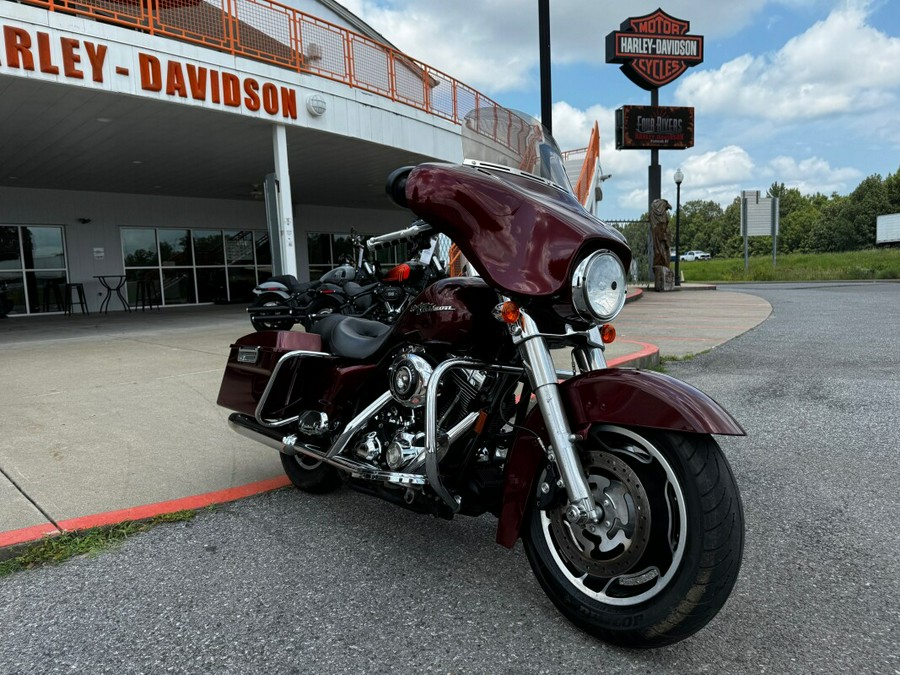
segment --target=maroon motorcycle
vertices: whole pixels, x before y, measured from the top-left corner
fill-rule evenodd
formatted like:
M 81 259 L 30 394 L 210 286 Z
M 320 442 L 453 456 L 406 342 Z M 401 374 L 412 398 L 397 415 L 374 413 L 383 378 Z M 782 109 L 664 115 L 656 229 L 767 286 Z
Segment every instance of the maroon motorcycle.
M 573 195 L 557 145 L 537 121 L 519 113 L 481 109 L 467 116 L 462 133 L 466 160 L 460 165 L 429 163 L 396 171 L 389 179 L 388 194 L 427 223 L 370 240 L 371 247 L 415 238 L 430 230 L 450 237 L 479 276 L 442 279 L 421 292 L 392 326 L 361 318 L 333 315 L 317 323 L 312 332 L 272 331 L 249 334 L 233 344 L 217 403 L 234 411 L 228 420 L 235 431 L 279 451 L 287 475 L 298 489 L 319 494 L 347 485 L 419 512 L 444 517 L 490 513 L 498 518 L 497 543 L 511 548 L 520 537 L 536 578 L 558 609 L 580 628 L 609 642 L 632 647 L 654 647 L 679 641 L 703 627 L 723 606 L 737 578 L 743 547 L 743 511 L 732 472 L 712 434 L 743 435 L 742 427 L 712 399 L 689 385 L 659 373 L 607 367 L 603 347 L 614 332 L 609 324 L 624 306 L 630 252 L 622 236 L 587 213 Z M 554 363 L 553 349 L 566 356 L 565 372 Z

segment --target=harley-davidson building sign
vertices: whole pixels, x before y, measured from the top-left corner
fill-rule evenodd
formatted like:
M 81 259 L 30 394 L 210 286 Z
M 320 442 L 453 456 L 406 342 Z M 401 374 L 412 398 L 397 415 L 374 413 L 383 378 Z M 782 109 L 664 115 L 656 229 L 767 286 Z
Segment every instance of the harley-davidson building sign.
M 636 85 L 648 90 L 654 90 L 675 80 L 689 67 L 703 62 L 703 36 L 688 35 L 690 23 L 673 17 L 659 9 L 645 16 L 628 19 L 621 24 L 619 31 L 610 32 L 606 39 L 606 62 L 622 64 L 622 70 Z

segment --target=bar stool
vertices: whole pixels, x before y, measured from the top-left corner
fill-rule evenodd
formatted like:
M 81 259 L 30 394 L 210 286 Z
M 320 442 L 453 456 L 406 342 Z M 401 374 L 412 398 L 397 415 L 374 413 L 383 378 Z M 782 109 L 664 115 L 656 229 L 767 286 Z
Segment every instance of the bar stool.
M 136 293 L 134 307 L 136 310 L 139 305 L 143 311 L 148 307 L 153 310 L 154 304 L 159 311 L 160 308 L 160 297 L 157 291 L 155 283 L 153 279 L 140 279 L 136 281 Z
M 80 308 L 83 314 L 91 314 L 87 308 L 86 297 L 82 283 L 67 283 L 65 286 L 65 314 L 72 314 L 73 306 L 77 304 Z M 77 302 L 73 303 L 72 298 L 73 291 L 77 293 L 78 298 Z

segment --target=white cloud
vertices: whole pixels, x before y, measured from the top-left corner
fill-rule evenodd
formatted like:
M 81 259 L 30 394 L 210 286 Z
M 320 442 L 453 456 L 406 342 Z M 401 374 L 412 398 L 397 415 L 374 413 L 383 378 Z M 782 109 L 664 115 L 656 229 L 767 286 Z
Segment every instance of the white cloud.
M 729 145 L 717 150 L 696 154 L 687 154 L 680 165 L 684 175 L 682 186 L 682 201 L 701 200 L 713 201 L 724 207 L 731 203 L 753 180 L 755 164 L 746 150 L 736 145 Z M 674 204 L 675 187 L 673 177 L 675 168 L 664 170 L 662 181 L 664 195 Z
M 822 193 L 828 195 L 834 192 L 844 192 L 856 186 L 863 177 L 862 172 L 852 167 L 832 168 L 826 160 L 818 157 L 812 157 L 800 160 L 785 156 L 779 156 L 771 160 L 762 172 L 762 176 L 772 179 L 769 183 L 774 182 L 784 183 L 788 188 L 798 188 L 802 194 Z
M 753 176 L 754 163 L 747 151 L 740 147 L 733 145 L 729 145 L 719 150 L 707 152 L 701 154 L 689 155 L 682 164 L 682 168 L 686 182 L 689 178 L 691 184 L 698 188 L 714 188 L 725 184 L 732 185 L 749 179 Z
M 697 149 L 663 153 L 663 194 L 675 197 L 671 174 L 679 164 L 686 174 L 681 200 L 710 199 L 726 206 L 744 189 L 764 189 L 775 180 L 805 192 L 844 192 L 853 189 L 861 176 L 883 169 L 886 146 L 900 146 L 900 132 L 893 111 L 900 101 L 900 39 L 872 27 L 889 0 L 758 0 L 752 3 L 715 0 L 669 0 L 665 11 L 691 21 L 691 33 L 704 35 L 710 44 L 729 36 L 745 42 L 748 53 L 725 63 L 693 68 L 665 93 L 678 104 L 697 108 Z M 537 2 L 518 0 L 341 0 L 348 7 L 405 52 L 503 102 L 506 92 L 516 92 L 518 100 L 538 100 Z M 602 170 L 614 176 L 604 186 L 603 216 L 634 216 L 646 210 L 648 151 L 615 151 L 614 109 L 623 102 L 621 93 L 612 93 L 597 83 L 605 57 L 605 36 L 627 18 L 651 12 L 659 6 L 658 0 L 634 0 L 628 3 L 551 3 L 553 62 L 578 64 L 585 77 L 578 94 L 555 87 L 554 134 L 564 150 L 585 146 L 594 120 L 600 121 Z M 773 51 L 763 53 L 761 45 L 790 24 L 809 16 L 826 17 Z M 873 147 L 863 169 L 847 168 L 857 162 L 847 158 L 846 145 Z M 584 100 L 583 91 L 594 91 L 606 105 L 590 105 Z M 537 116 L 539 109 L 524 110 Z
M 754 57 L 745 54 L 715 69 L 693 73 L 684 78 L 674 95 L 681 104 L 702 108 L 705 113 L 725 113 L 787 122 L 874 109 L 894 98 L 889 89 L 900 87 L 900 38 L 890 37 L 866 24 L 866 3 L 856 2 L 837 10 L 802 34 L 791 39 L 776 53 Z
M 492 0 L 488 2 L 433 0 L 344 0 L 344 5 L 371 25 L 404 52 L 478 89 L 495 93 L 514 90 L 537 89 L 538 37 L 537 2 L 518 0 Z M 611 11 L 606 2 L 551 2 L 551 42 L 554 63 L 605 63 L 605 36 L 628 18 L 650 13 L 659 8 L 659 0 L 632 0 Z M 711 39 L 726 37 L 746 26 L 769 5 L 790 3 L 813 4 L 829 3 L 834 0 L 761 0 L 757 2 L 723 2 L 719 0 L 670 0 L 665 7 L 668 14 L 691 21 L 690 32 Z
M 649 151 L 615 150 L 614 121 L 614 110 L 598 105 L 582 110 L 560 101 L 553 106 L 554 136 L 563 149 L 582 147 L 587 143 L 593 122 L 598 120 L 601 137 L 601 164 L 604 173 L 612 174 L 612 178 L 604 184 L 605 201 L 600 210 L 609 217 L 616 215 L 616 209 L 639 213 L 647 210 Z M 754 177 L 755 163 L 745 149 L 736 145 L 728 145 L 720 149 L 696 154 L 691 151 L 668 153 L 661 161 L 665 163 L 662 180 L 663 193 L 674 199 L 674 184 L 672 176 L 676 167 L 680 165 L 685 175 L 683 190 L 686 199 L 705 199 L 728 205 Z

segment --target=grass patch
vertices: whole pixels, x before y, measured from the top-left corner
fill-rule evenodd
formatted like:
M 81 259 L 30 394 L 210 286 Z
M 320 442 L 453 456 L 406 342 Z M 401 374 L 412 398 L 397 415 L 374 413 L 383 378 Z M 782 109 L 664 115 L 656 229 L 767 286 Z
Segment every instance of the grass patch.
M 881 280 L 900 279 L 900 247 L 837 253 L 778 255 L 775 267 L 770 256 L 754 256 L 749 259 L 749 269 L 745 269 L 744 257 L 725 259 L 714 259 L 706 261 L 679 262 L 685 282 L 825 281 L 854 280 Z
M 57 564 L 77 556 L 86 555 L 94 556 L 116 547 L 129 537 L 146 531 L 160 524 L 167 523 L 188 521 L 194 518 L 196 511 L 184 510 L 158 516 L 144 521 L 127 521 L 115 525 L 59 534 L 45 538 L 38 542 L 26 545 L 20 553 L 7 560 L 0 561 L 0 578 L 20 571 L 50 564 Z
M 711 350 L 705 350 L 697 354 L 691 353 L 683 355 L 677 356 L 672 355 L 668 356 L 661 356 L 661 362 L 680 362 L 687 361 L 691 360 L 697 356 L 706 353 Z

